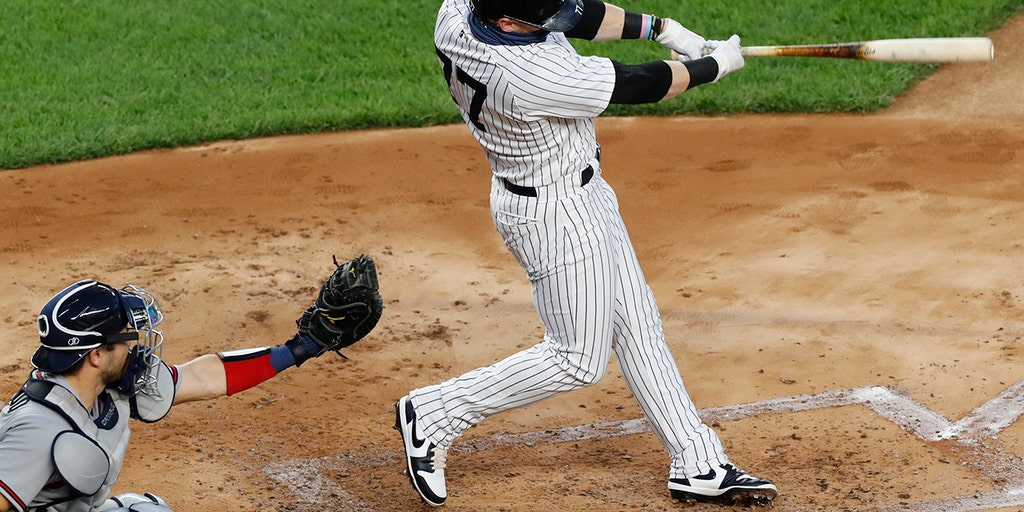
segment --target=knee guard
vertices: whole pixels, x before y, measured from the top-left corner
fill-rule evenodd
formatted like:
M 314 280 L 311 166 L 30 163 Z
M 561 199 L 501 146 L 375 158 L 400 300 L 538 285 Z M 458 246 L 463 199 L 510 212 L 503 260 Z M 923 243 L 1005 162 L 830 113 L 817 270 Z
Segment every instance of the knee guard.
M 144 494 L 130 493 L 123 493 L 110 498 L 97 510 L 100 512 L 173 512 L 163 499 L 157 496 L 148 492 Z

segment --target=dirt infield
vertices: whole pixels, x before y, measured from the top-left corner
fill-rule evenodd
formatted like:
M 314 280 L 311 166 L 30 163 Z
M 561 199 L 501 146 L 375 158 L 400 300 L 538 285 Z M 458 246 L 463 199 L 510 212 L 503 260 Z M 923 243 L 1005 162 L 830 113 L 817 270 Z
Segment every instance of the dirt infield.
M 881 114 L 601 119 L 598 126 L 606 178 L 615 187 L 642 264 L 659 301 L 668 337 L 690 393 L 739 466 L 776 481 L 781 491 L 774 510 L 1024 510 L 1024 291 L 1024 17 L 993 33 L 995 63 L 947 65 Z M 210 351 L 281 343 L 331 265 L 331 255 L 372 254 L 378 261 L 386 311 L 377 329 L 340 359 L 329 354 L 238 396 L 180 406 L 158 425 L 135 424 L 127 462 L 114 492 L 149 491 L 163 496 L 179 511 L 423 510 L 403 474 L 391 403 L 410 389 L 443 380 L 536 343 L 542 333 L 523 274 L 495 234 L 488 212 L 489 174 L 479 148 L 462 125 L 413 130 L 371 131 L 240 141 L 0 173 L 0 257 L 4 292 L 0 298 L 0 396 L 10 396 L 25 379 L 36 340 L 34 317 L 48 296 L 75 279 L 91 277 L 115 284 L 136 283 L 159 294 L 167 314 L 165 358 L 174 364 Z M 667 459 L 614 365 L 599 385 L 489 419 L 466 433 L 449 458 L 449 511 L 624 510 L 718 510 L 719 506 L 674 504 L 666 491 Z

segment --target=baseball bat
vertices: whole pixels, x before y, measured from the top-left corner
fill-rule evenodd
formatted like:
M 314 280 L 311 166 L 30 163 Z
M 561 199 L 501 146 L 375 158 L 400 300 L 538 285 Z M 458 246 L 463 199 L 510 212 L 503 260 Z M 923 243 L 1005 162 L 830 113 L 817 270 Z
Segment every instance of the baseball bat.
M 985 37 L 960 37 L 956 38 L 912 38 L 875 40 L 856 42 L 827 44 L 760 46 L 741 46 L 741 53 L 746 57 L 813 57 L 840 58 L 887 62 L 910 62 L 927 63 L 991 61 L 994 57 L 994 49 L 992 41 Z

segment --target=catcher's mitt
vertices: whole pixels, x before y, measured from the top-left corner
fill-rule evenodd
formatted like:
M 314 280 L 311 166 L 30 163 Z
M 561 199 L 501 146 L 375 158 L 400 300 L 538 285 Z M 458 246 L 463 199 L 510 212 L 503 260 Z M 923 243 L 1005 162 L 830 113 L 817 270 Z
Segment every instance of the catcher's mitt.
M 361 255 L 340 265 L 334 257 L 335 271 L 322 285 L 315 303 L 306 310 L 297 322 L 299 333 L 306 335 L 323 348 L 311 356 L 318 356 L 329 350 L 337 351 L 351 345 L 365 336 L 374 328 L 381 316 L 383 307 L 382 298 L 379 292 L 375 263 L 371 256 Z

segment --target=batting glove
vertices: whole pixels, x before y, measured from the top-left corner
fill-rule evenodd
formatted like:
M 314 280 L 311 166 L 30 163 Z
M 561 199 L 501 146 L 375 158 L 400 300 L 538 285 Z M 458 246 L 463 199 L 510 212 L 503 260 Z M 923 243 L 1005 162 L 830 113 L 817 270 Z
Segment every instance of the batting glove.
M 698 59 L 702 57 L 702 49 L 705 45 L 707 41 L 701 36 L 687 29 L 676 21 L 668 18 L 662 18 L 662 27 L 660 33 L 653 39 L 657 42 L 669 48 L 679 54 L 678 59 L 682 61 Z
M 716 82 L 725 75 L 732 72 L 740 70 L 744 67 L 744 59 L 740 49 L 740 37 L 735 34 L 725 41 L 718 41 L 710 40 L 706 42 L 704 46 L 705 54 L 715 59 L 719 69 L 718 74 L 712 82 Z

